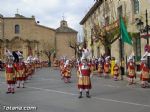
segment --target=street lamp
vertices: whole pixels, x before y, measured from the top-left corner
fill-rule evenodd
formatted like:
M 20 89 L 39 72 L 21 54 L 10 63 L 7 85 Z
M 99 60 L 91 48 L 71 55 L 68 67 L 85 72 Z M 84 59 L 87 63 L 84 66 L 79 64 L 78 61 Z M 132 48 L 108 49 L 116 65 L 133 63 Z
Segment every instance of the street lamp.
M 146 8 L 146 26 L 147 38 L 147 45 L 149 45 L 149 34 L 148 36 L 149 30 L 148 19 L 148 15 L 147 10 Z
M 148 24 L 148 16 L 147 9 L 145 14 L 146 20 L 146 26 L 144 26 L 144 22 L 139 18 L 134 19 L 136 20 L 137 29 L 140 31 L 140 35 L 142 33 L 146 33 L 147 46 L 148 44 L 149 46 L 149 34 L 150 26 Z
M 137 25 L 136 23 L 137 27 L 137 28 L 140 32 L 141 34 L 143 32 L 144 24 L 141 19 L 137 18 L 136 17 Z

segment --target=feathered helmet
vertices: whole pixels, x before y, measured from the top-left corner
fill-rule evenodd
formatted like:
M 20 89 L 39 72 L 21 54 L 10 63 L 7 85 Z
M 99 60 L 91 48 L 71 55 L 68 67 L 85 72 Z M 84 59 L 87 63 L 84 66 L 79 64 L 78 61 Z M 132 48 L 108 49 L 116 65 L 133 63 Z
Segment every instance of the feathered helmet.
M 98 58 L 98 62 L 101 62 L 102 59 L 100 58 Z
M 22 54 L 18 51 L 17 53 L 19 60 L 22 60 L 23 58 Z
M 81 61 L 87 59 L 87 58 L 90 54 L 90 53 L 89 49 L 85 48 L 83 48 L 82 54 Z
M 39 61 L 39 58 L 38 57 L 34 57 L 33 60 L 34 61 Z
M 106 63 L 107 62 L 110 60 L 110 56 L 107 56 L 105 59 Z
M 28 63 L 32 63 L 33 61 L 33 60 L 32 56 L 28 56 L 27 61 Z
M 141 61 L 146 61 L 147 59 L 147 57 L 149 53 L 148 52 L 144 52 L 146 53 L 142 56 Z
M 65 67 L 70 64 L 68 63 L 71 61 L 67 60 L 66 61 L 64 67 Z
M 5 51 L 6 59 L 9 63 L 10 61 L 13 62 L 14 61 L 14 57 L 12 53 L 8 50 Z
M 133 61 L 134 63 L 134 53 L 132 52 L 128 59 L 128 63 L 129 62 Z

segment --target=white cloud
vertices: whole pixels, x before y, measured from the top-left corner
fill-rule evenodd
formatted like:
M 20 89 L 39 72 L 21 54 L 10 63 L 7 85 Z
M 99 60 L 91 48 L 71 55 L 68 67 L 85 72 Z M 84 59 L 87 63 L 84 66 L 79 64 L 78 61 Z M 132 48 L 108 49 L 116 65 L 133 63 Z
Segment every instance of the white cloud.
M 94 0 L 0 0 L 0 13 L 5 17 L 15 16 L 13 15 L 15 14 L 17 9 L 19 9 L 19 14 L 23 15 L 27 17 L 31 17 L 33 15 L 35 16 L 36 20 L 40 21 L 40 24 L 54 28 L 55 28 L 59 27 L 59 23 L 62 18 L 63 14 L 64 14 L 66 19 L 68 22 L 69 26 L 73 28 L 78 31 L 82 30 L 81 29 L 79 26 L 79 23 L 84 16 L 87 10 L 89 10 L 89 6 L 90 8 L 94 2 Z

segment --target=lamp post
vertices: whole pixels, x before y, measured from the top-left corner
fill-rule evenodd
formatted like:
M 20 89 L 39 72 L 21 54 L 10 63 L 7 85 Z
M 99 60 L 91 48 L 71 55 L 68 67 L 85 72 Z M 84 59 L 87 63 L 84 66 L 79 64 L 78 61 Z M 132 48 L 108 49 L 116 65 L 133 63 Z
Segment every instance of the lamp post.
M 149 34 L 148 36 L 149 32 L 149 28 L 148 21 L 148 17 L 147 8 L 146 11 L 146 15 L 145 13 L 146 17 L 146 27 L 147 39 L 147 45 L 149 45 Z
M 140 32 L 141 33 L 147 32 L 146 33 L 146 37 L 147 45 L 149 45 L 149 34 L 150 26 L 148 24 L 148 13 L 146 9 L 145 18 L 146 16 L 146 22 L 145 20 L 146 24 L 145 22 L 146 26 L 144 28 L 144 23 L 140 18 L 136 18 L 136 22 L 137 28 Z
M 137 19 L 137 25 L 136 23 L 137 27 L 138 31 L 139 29 L 139 33 L 142 33 L 143 32 L 144 24 L 141 19 Z
M 146 51 L 150 52 L 149 49 L 149 34 L 150 26 L 148 24 L 148 14 L 147 9 L 145 14 L 146 20 L 146 25 L 144 28 L 144 22 L 142 22 L 142 20 L 138 18 L 136 18 L 137 25 L 136 23 L 137 27 L 137 28 L 140 32 L 141 33 L 147 32 L 146 33 L 146 37 L 147 45 L 145 47 L 145 53 Z M 149 69 L 150 67 L 150 53 L 148 53 L 147 58 L 147 62 Z

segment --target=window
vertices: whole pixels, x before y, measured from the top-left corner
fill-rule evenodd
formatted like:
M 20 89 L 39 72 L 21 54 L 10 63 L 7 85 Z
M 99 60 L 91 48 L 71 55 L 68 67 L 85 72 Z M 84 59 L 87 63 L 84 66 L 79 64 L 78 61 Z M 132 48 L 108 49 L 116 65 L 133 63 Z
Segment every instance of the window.
M 19 34 L 20 32 L 20 26 L 19 25 L 15 25 L 15 34 Z
M 133 10 L 134 14 L 138 14 L 139 12 L 139 1 L 137 0 L 133 0 Z

